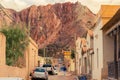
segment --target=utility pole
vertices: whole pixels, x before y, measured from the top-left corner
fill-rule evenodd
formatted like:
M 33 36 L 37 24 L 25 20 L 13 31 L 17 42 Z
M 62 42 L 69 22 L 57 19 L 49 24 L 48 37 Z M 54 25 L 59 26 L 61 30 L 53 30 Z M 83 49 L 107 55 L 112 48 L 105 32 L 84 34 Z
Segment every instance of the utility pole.
M 74 45 L 75 57 L 75 74 L 77 74 L 77 63 L 76 65 L 77 61 L 77 57 L 76 48 L 76 32 L 74 35 L 74 41 L 75 47 Z
M 1 11 L 10 19 L 14 22 L 15 22 L 14 17 L 7 13 L 7 12 L 4 7 L 3 7 L 1 3 L 0 4 L 0 11 Z
M 46 65 L 46 55 L 45 57 L 46 53 L 45 55 L 46 51 L 44 46 L 44 60 Z
M 46 65 L 46 47 L 44 47 L 43 52 L 44 60 Z M 43 28 L 40 26 L 39 28 L 41 33 L 45 35 L 44 31 L 43 33 Z

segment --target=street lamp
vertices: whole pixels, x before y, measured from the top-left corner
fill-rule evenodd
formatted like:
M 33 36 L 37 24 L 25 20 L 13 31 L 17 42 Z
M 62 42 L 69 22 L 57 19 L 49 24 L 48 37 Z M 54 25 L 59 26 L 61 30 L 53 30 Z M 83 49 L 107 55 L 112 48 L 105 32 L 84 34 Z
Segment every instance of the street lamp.
M 44 59 L 46 65 L 46 47 L 44 47 Z M 45 35 L 44 31 L 43 33 L 43 28 L 40 26 L 39 28 L 43 35 L 44 34 Z

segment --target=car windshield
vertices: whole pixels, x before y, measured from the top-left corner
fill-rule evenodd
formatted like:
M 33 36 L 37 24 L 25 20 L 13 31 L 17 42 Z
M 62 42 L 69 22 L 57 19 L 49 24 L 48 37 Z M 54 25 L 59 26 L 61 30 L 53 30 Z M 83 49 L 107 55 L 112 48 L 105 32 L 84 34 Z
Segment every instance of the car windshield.
M 47 64 L 43 65 L 43 67 L 51 67 L 51 65 L 50 64 Z
M 37 68 L 33 71 L 38 72 L 46 72 L 44 71 L 46 70 Z

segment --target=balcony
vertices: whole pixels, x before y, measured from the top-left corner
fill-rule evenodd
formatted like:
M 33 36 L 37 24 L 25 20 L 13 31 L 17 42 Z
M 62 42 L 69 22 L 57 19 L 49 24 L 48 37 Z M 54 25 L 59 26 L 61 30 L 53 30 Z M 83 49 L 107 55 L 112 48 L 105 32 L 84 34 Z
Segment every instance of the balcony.
M 117 73 L 118 69 L 117 66 L 118 68 L 117 63 L 118 62 L 113 62 L 115 61 L 111 62 L 108 62 L 108 78 L 115 79 L 116 79 L 118 75 L 118 71 Z

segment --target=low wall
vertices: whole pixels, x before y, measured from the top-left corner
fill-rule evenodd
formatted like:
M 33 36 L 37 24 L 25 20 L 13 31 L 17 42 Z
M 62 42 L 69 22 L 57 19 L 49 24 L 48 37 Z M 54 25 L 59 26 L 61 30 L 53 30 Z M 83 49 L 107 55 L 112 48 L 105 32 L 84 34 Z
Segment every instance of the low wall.
M 1 32 L 0 35 L 0 77 L 20 77 L 25 79 L 23 80 L 30 80 L 29 75 L 30 73 L 34 68 L 35 67 L 38 65 L 38 47 L 36 43 L 30 38 L 29 37 L 30 40 L 28 48 L 26 50 L 24 60 L 20 63 L 24 62 L 25 63 L 25 67 L 23 68 L 15 67 L 6 65 L 6 54 L 5 56 L 6 52 L 6 38 Z
M 27 80 L 28 79 L 27 74 L 28 76 L 26 68 L 21 68 L 15 67 L 4 65 L 0 65 L 0 77 L 20 77 L 25 79 L 23 80 Z M 26 75 L 26 76 L 25 77 L 25 75 Z
M 27 80 L 27 74 L 28 76 L 27 71 L 27 69 L 25 68 L 21 68 L 9 66 L 6 65 L 6 54 L 5 56 L 6 48 L 6 36 L 5 38 L 4 34 L 0 33 L 0 77 L 20 77 L 25 79 L 26 80 Z

